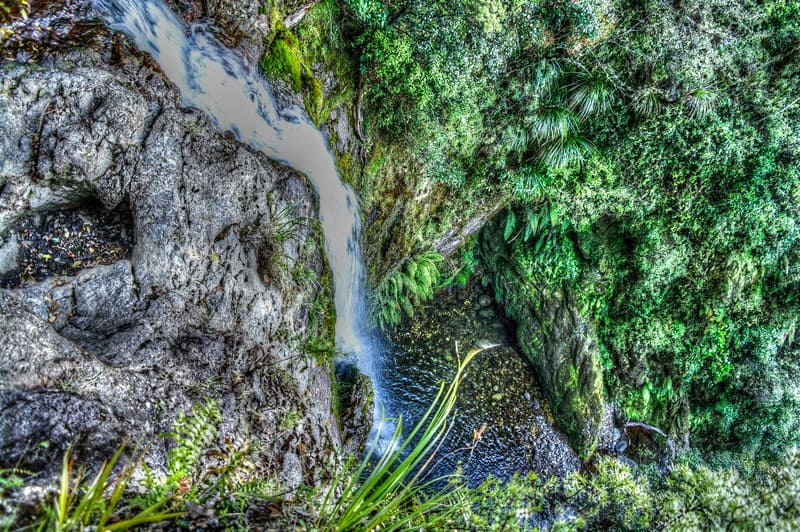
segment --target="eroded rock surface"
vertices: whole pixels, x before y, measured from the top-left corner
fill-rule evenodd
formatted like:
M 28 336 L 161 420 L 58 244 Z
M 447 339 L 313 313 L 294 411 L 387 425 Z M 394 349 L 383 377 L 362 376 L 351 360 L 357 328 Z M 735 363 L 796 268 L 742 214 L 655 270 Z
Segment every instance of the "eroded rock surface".
M 81 456 L 92 463 L 106 458 L 126 436 L 150 441 L 169 428 L 177 413 L 208 397 L 217 401 L 223 413 L 223 432 L 235 442 L 255 441 L 261 455 L 260 466 L 291 489 L 315 482 L 339 446 L 336 421 L 331 418 L 330 371 L 302 351 L 322 266 L 319 236 L 311 223 L 286 223 L 315 217 L 313 197 L 302 176 L 274 164 L 213 128 L 202 114 L 180 106 L 180 97 L 152 63 L 121 42 L 112 50 L 75 50 L 46 58 L 33 67 L 7 62 L 0 65 L 0 246 L 14 221 L 37 212 L 59 211 L 92 199 L 111 209 L 125 201 L 130 205 L 135 243 L 130 259 L 86 270 L 73 277 L 53 278 L 16 290 L 0 290 L 0 466 L 38 470 L 57 467 L 68 444 L 77 441 Z M 156 440 L 150 460 L 163 466 L 165 440 Z

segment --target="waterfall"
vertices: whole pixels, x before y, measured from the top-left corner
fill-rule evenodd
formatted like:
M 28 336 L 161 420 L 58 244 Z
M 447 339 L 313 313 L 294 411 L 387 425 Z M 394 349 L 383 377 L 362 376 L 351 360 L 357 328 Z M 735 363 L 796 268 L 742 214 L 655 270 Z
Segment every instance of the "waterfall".
M 354 358 L 357 367 L 374 381 L 376 400 L 380 400 L 380 376 L 376 364 L 379 351 L 366 326 L 366 304 L 363 263 L 360 251 L 360 218 L 358 200 L 352 189 L 341 181 L 325 138 L 297 106 L 278 110 L 270 87 L 257 70 L 238 53 L 225 47 L 201 24 L 188 28 L 159 0 L 94 0 L 95 7 L 110 27 L 129 36 L 139 49 L 150 54 L 166 75 L 180 89 L 184 105 L 203 111 L 220 130 L 232 132 L 238 140 L 273 159 L 291 167 L 307 176 L 319 197 L 319 218 L 324 235 L 326 256 L 333 276 L 336 323 L 335 327 L 337 347 Z

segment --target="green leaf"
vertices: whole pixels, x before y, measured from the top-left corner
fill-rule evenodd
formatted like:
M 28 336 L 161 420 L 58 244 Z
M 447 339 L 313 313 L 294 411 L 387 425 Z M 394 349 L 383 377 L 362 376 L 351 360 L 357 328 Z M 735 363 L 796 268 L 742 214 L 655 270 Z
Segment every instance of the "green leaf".
M 509 241 L 514 230 L 516 225 L 516 218 L 515 214 L 513 210 L 509 210 L 508 213 L 505 224 L 503 235 L 504 240 Z

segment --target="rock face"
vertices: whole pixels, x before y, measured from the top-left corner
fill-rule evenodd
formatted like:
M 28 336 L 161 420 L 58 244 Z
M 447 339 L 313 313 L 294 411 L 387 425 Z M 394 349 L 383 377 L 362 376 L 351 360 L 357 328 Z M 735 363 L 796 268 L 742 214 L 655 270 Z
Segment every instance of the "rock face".
M 294 222 L 315 217 L 313 197 L 302 176 L 274 164 L 214 129 L 200 113 L 180 107 L 180 96 L 150 62 L 123 43 L 99 52 L 83 49 L 45 58 L 35 66 L 0 63 L 0 248 L 10 225 L 23 216 L 73 207 L 90 200 L 110 208 L 129 203 L 135 240 L 131 258 L 14 290 L 0 290 L 0 466 L 38 470 L 57 467 L 67 446 L 74 441 L 83 460 L 94 464 L 109 456 L 126 436 L 151 441 L 170 426 L 177 413 L 206 398 L 217 400 L 224 416 L 221 432 L 236 442 L 257 442 L 262 467 L 292 490 L 302 482 L 313 485 L 340 445 L 336 420 L 331 418 L 331 372 L 302 350 L 323 265 L 319 236 L 311 224 Z M 157 439 L 149 457 L 156 467 L 162 465 L 166 451 Z
M 506 295 L 502 305 L 516 324 L 519 345 L 534 367 L 539 382 L 552 409 L 555 421 L 568 435 L 572 444 L 583 458 L 587 458 L 600 446 L 611 445 L 608 427 L 602 426 L 611 423 L 611 416 L 604 413 L 602 369 L 595 334 L 590 323 L 583 319 L 569 291 L 563 287 L 554 289 L 542 286 L 534 286 L 520 274 L 524 266 L 517 264 L 502 235 L 503 229 L 499 220 L 495 220 L 485 230 L 481 243 L 481 253 L 497 293 Z

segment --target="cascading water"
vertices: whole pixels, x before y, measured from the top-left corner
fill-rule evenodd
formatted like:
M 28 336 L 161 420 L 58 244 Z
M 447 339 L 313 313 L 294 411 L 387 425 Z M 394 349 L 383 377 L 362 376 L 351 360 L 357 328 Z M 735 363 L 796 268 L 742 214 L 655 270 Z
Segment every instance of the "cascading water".
M 219 129 L 232 132 L 240 141 L 307 176 L 319 196 L 319 216 L 324 236 L 326 253 L 334 281 L 334 298 L 337 317 L 335 326 L 337 345 L 341 350 L 353 356 L 359 369 L 373 380 L 376 401 L 382 400 L 378 362 L 381 350 L 368 332 L 365 322 L 366 312 L 363 265 L 359 246 L 360 220 L 358 201 L 352 189 L 341 181 L 332 155 L 323 136 L 298 107 L 278 110 L 269 85 L 238 53 L 223 46 L 200 24 L 187 31 L 178 18 L 159 0 L 95 0 L 94 5 L 110 27 L 129 36 L 139 49 L 150 54 L 170 80 L 179 88 L 185 104 L 203 111 Z
M 139 49 L 150 54 L 166 75 L 180 90 L 184 103 L 205 113 L 220 130 L 232 132 L 241 142 L 306 175 L 319 196 L 319 217 L 324 235 L 326 252 L 334 283 L 337 347 L 350 355 L 360 371 L 372 378 L 376 402 L 375 422 L 371 436 L 379 453 L 388 449 L 395 422 L 382 420 L 382 414 L 404 415 L 414 423 L 427 408 L 436 379 L 447 378 L 447 356 L 430 358 L 438 348 L 425 344 L 419 356 L 408 356 L 421 339 L 415 337 L 407 343 L 409 348 L 387 355 L 388 347 L 370 334 L 365 322 L 366 308 L 363 266 L 359 245 L 360 221 L 358 201 L 352 189 L 342 182 L 336 170 L 334 159 L 323 136 L 299 108 L 277 109 L 269 84 L 238 53 L 223 46 L 201 25 L 186 28 L 161 0 L 94 0 L 94 6 L 110 27 L 128 35 Z M 473 470 L 469 478 L 476 483 L 490 473 L 504 477 L 525 466 L 526 460 L 519 455 L 527 440 L 538 441 L 533 435 L 546 435 L 551 448 L 555 437 L 539 414 L 535 420 L 527 419 L 509 428 L 503 420 L 509 414 L 486 415 L 499 400 L 499 385 L 508 393 L 510 378 L 501 375 L 511 356 L 488 362 L 483 371 L 477 364 L 473 378 L 478 384 L 468 391 L 474 400 L 454 422 L 456 439 L 443 447 L 442 467 L 451 469 L 464 459 Z M 475 340 L 472 336 L 478 331 L 474 324 L 451 319 L 455 330 L 446 337 L 447 342 L 463 333 L 462 345 Z M 479 430 L 487 434 L 471 465 Z M 480 400 L 487 388 L 492 390 L 490 406 Z M 463 305 L 458 302 L 458 315 L 463 314 Z M 523 383 L 523 390 L 531 389 L 531 383 Z M 520 375 L 525 372 L 518 368 L 511 374 Z

